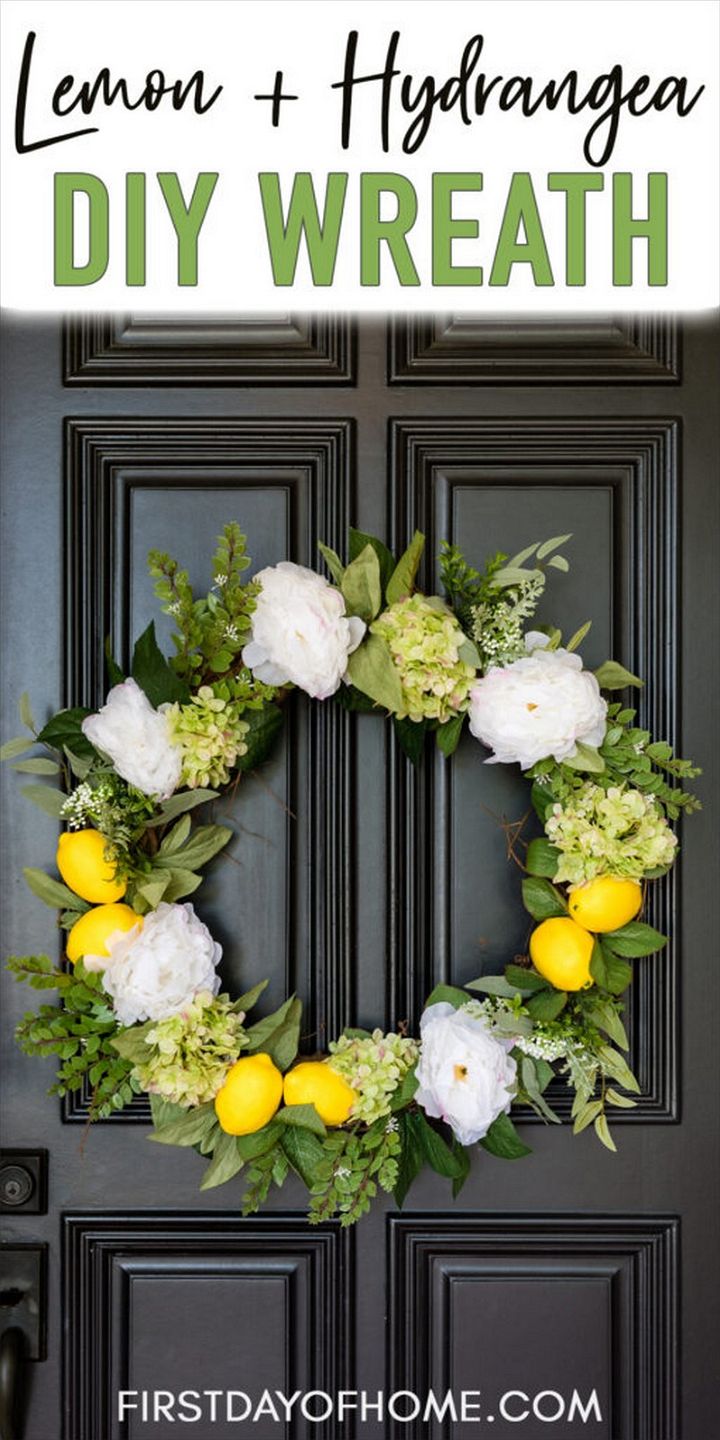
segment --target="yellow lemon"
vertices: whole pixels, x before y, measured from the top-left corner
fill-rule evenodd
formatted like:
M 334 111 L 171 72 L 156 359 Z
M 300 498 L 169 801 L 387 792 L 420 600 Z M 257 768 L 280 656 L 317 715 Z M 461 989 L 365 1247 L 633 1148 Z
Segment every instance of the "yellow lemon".
M 108 939 L 118 931 L 127 932 L 136 925 L 142 926 L 142 918 L 133 911 L 128 905 L 112 903 L 98 906 L 88 911 L 79 918 L 70 930 L 67 941 L 66 952 L 69 959 L 74 962 L 86 955 L 109 956 Z
M 286 1105 L 312 1104 L 325 1124 L 329 1126 L 339 1126 L 347 1121 L 358 1094 L 338 1072 L 334 1071 L 327 1061 L 307 1061 L 299 1064 L 286 1074 L 284 1085 L 284 1098 Z
M 637 915 L 642 905 L 642 888 L 637 881 L 606 875 L 587 882 L 572 891 L 569 898 L 569 910 L 571 915 L 581 926 L 595 933 L 604 933 L 621 928 Z
M 99 831 L 91 828 L 62 834 L 59 840 L 56 859 L 59 872 L 69 888 L 84 899 L 94 904 L 114 902 L 121 899 L 127 888 L 126 880 L 114 879 L 114 865 L 104 858 L 108 842 Z
M 239 1136 L 254 1133 L 268 1124 L 278 1109 L 283 1091 L 282 1075 L 267 1053 L 260 1053 L 239 1059 L 229 1070 L 224 1083 L 215 1098 L 215 1109 L 219 1123 L 226 1133 Z
M 546 919 L 534 930 L 530 942 L 530 955 L 537 971 L 555 987 L 560 990 L 577 991 L 592 983 L 590 964 L 594 943 L 592 936 L 572 919 L 564 917 Z

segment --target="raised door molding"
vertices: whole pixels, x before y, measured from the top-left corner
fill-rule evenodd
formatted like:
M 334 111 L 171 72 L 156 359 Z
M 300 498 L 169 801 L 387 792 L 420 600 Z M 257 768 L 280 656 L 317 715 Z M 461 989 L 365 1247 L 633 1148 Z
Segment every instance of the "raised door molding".
M 65 1440 L 120 1440 L 129 1433 L 127 1423 L 117 1423 L 117 1396 L 119 1390 L 233 1388 L 254 1395 L 257 1403 L 265 1386 L 307 1392 L 317 1389 L 334 1395 L 348 1384 L 350 1331 L 347 1307 L 352 1261 L 352 1239 L 334 1223 L 311 1232 L 304 1221 L 282 1212 L 249 1219 L 226 1213 L 151 1212 L 68 1214 L 62 1217 L 64 1297 Z M 307 1434 L 293 1426 L 278 1433 Z
M 601 1430 L 594 1420 L 586 1428 L 606 1440 L 678 1440 L 678 1271 L 679 1221 L 673 1215 L 470 1215 L 460 1212 L 446 1219 L 430 1214 L 388 1217 L 388 1290 L 390 1297 L 388 1336 L 389 1389 L 441 1395 L 464 1388 L 481 1390 L 483 1416 L 494 1410 L 503 1391 L 518 1388 L 531 1395 L 549 1389 L 569 1398 L 575 1388 L 586 1396 L 596 1386 L 604 1418 Z M 444 1425 L 412 1426 L 396 1425 L 392 1438 L 440 1440 L 454 1432 Z M 492 1430 L 510 1434 L 516 1427 L 505 1423 Z M 586 1432 L 577 1419 L 572 1434 Z
M 449 419 L 398 419 L 390 422 L 389 544 L 398 554 L 417 528 L 427 535 L 426 557 L 437 556 L 442 537 L 464 544 L 458 506 L 483 505 L 485 497 L 508 510 L 514 494 L 521 509 L 528 494 L 546 495 L 548 534 L 562 533 L 563 488 L 579 493 L 580 509 L 594 491 L 607 506 L 610 532 L 611 643 L 631 670 L 644 676 L 647 685 L 638 702 L 641 725 L 674 743 L 678 729 L 678 423 L 668 418 Z M 440 756 L 416 770 L 393 743 L 388 748 L 389 892 L 387 950 L 388 1014 L 416 1022 L 426 996 L 438 982 L 464 983 L 484 968 L 460 974 L 455 967 L 469 962 L 460 953 L 453 930 L 453 910 L 463 903 L 462 883 L 453 852 L 453 813 L 468 800 L 461 787 L 453 787 L 455 759 L 449 767 Z M 652 889 L 649 920 L 671 938 L 661 957 L 635 963 L 636 977 L 630 992 L 629 1023 L 633 1063 L 643 1091 L 636 1109 L 617 1112 L 613 1120 L 622 1124 L 677 1120 L 679 989 L 678 954 L 680 931 L 675 871 Z M 428 594 L 439 587 L 439 577 L 426 560 L 419 584 Z M 552 1098 L 561 1114 L 569 1114 L 570 1096 L 566 1086 L 558 1085 Z M 592 595 L 583 597 L 583 620 L 592 615 Z M 504 839 L 498 825 L 491 842 L 501 851 Z M 470 905 L 477 905 L 477 893 L 467 891 Z M 465 736 L 460 747 L 477 743 Z
M 680 379 L 680 336 L 675 317 L 655 315 L 542 318 L 533 320 L 525 316 L 485 316 L 462 313 L 430 315 L 403 314 L 390 318 L 388 341 L 388 383 L 403 385 L 497 385 L 678 383 Z
M 144 579 L 147 546 L 158 542 L 185 558 L 196 541 L 206 569 L 211 557 L 195 533 L 208 529 L 208 546 L 225 520 L 242 518 L 251 504 L 258 519 L 249 540 L 262 529 L 267 564 L 286 557 L 314 566 L 319 538 L 340 550 L 345 544 L 354 487 L 353 426 L 348 420 L 179 418 L 69 419 L 66 424 L 64 656 L 64 704 L 96 707 L 104 697 L 104 644 L 108 636 L 121 665 L 127 666 L 134 622 L 138 631 L 159 612 Z M 254 794 L 276 862 L 268 884 L 262 835 L 245 841 L 242 824 L 239 839 L 248 879 L 243 893 L 227 865 L 216 867 L 204 895 L 217 924 L 230 927 L 244 892 L 257 923 L 270 926 L 270 945 L 254 955 L 251 979 L 273 974 L 278 998 L 297 990 L 306 1003 L 307 1032 L 323 1036 L 340 1032 L 352 1014 L 351 898 L 354 856 L 350 716 L 335 704 L 290 708 L 286 742 L 272 762 L 273 785 L 260 775 Z M 149 1107 L 146 1097 L 140 1097 L 108 1123 L 148 1122 Z M 87 1118 L 87 1095 L 66 1098 L 65 1119 L 83 1121 Z M 250 955 L 252 936 L 241 932 L 240 953 Z M 150 539 L 152 525 L 161 539 Z M 144 583 L 148 598 L 138 598 Z
M 66 320 L 63 341 L 63 383 L 68 386 L 294 386 L 302 385 L 345 386 L 356 384 L 356 333 L 350 317 L 337 314 L 311 315 L 263 315 L 199 316 L 113 314 L 78 317 Z

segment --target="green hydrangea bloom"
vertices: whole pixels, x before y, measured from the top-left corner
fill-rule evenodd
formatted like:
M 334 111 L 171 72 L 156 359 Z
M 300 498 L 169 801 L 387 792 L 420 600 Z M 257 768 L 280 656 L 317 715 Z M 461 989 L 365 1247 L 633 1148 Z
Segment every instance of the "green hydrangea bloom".
M 562 804 L 557 802 L 545 823 L 546 834 L 551 842 L 560 852 L 560 861 L 555 880 L 577 886 L 604 873 L 637 880 L 652 872 L 669 867 L 674 861 L 678 842 L 653 797 L 632 788 L 612 787 L 607 790 L 597 785 L 587 785 L 574 793 Z
M 166 712 L 170 723 L 171 738 L 182 746 L 183 753 L 182 784 L 190 788 L 214 787 L 228 783 L 232 768 L 247 749 L 244 738 L 250 726 L 241 718 L 242 702 L 218 696 L 211 686 L 202 686 L 187 704 L 174 703 Z
M 223 1083 L 228 1070 L 248 1044 L 243 1027 L 244 1014 L 232 1012 L 230 996 L 214 996 L 208 991 L 202 991 L 178 1014 L 157 1022 L 144 1037 L 153 1054 L 133 1071 L 143 1090 L 183 1106 L 197 1106 L 213 1099 Z
M 442 723 L 467 709 L 470 690 L 477 677 L 475 667 L 459 659 L 459 652 L 466 638 L 456 619 L 442 601 L 416 594 L 391 605 L 370 627 L 372 632 L 381 636 L 387 643 L 400 676 L 404 707 L 398 718 L 409 717 L 414 723 L 433 718 Z
M 352 1118 L 361 1120 L 369 1124 L 390 1113 L 391 1098 L 407 1072 L 416 1064 L 419 1056 L 419 1046 L 414 1040 L 395 1034 L 385 1034 L 377 1027 L 368 1038 L 344 1036 L 330 1044 L 330 1067 L 340 1074 L 358 1093 L 359 1098 L 353 1107 Z

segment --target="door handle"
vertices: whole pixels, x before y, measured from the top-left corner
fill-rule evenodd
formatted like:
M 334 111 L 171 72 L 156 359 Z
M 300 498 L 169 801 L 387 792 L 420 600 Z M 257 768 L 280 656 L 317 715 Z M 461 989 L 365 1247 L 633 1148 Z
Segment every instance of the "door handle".
M 25 1336 L 18 1327 L 13 1326 L 5 1330 L 0 1337 L 0 1440 L 21 1440 L 20 1398 L 21 1394 L 21 1373 L 25 1350 Z
M 22 1440 L 30 1370 L 27 1362 L 45 1359 L 46 1246 L 40 1245 L 10 1244 L 0 1245 L 0 1440 Z

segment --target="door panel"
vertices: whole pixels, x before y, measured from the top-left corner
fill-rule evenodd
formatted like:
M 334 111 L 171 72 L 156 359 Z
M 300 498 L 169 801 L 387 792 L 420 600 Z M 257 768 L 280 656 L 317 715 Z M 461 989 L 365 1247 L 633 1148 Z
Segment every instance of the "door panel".
M 720 1004 L 716 950 L 718 891 L 709 867 L 716 827 L 718 671 L 708 660 L 716 614 L 718 349 L 715 323 L 679 325 L 659 317 L 492 321 L 461 315 L 350 322 L 342 317 L 92 317 L 66 326 L 14 317 L 6 325 L 4 734 L 15 733 L 14 699 L 26 687 L 38 711 L 102 698 L 104 636 L 125 660 L 134 637 L 158 614 L 145 567 L 148 547 L 169 548 L 202 585 L 216 533 L 228 518 L 242 524 L 256 568 L 286 557 L 315 566 L 318 538 L 343 551 L 349 522 L 403 546 L 417 526 L 428 534 L 427 586 L 440 538 L 455 538 L 473 558 L 572 530 L 570 575 L 552 580 L 542 614 L 570 631 L 592 617 L 585 657 L 594 664 L 612 649 L 648 681 L 639 709 L 650 727 L 704 764 L 702 813 L 687 826 L 677 874 L 655 890 L 653 920 L 673 937 L 664 956 L 638 962 L 630 1012 L 631 1051 L 643 1090 L 637 1110 L 619 1113 L 618 1156 L 607 1155 L 590 1136 L 523 1124 L 533 1155 L 515 1166 L 479 1154 L 457 1205 L 440 1177 L 424 1174 L 400 1215 L 385 1201 L 351 1234 L 305 1224 L 301 1188 L 290 1183 L 259 1218 L 238 1217 L 239 1184 L 199 1195 L 200 1158 L 144 1142 L 145 1102 L 84 1134 L 87 1107 L 81 1096 L 64 1110 L 43 1096 L 52 1076 L 13 1048 L 12 1027 L 28 1000 L 3 974 L 4 1144 L 49 1150 L 49 1215 L 15 1215 L 5 1228 L 15 1242 L 46 1241 L 50 1254 L 48 1360 L 35 1366 L 26 1440 L 130 1440 L 178 1433 L 176 1422 L 115 1418 L 116 1389 L 364 1390 L 479 1390 L 495 1437 L 698 1440 L 714 1430 L 712 1334 L 720 1286 L 708 1239 L 717 1224 L 718 1162 L 714 1051 L 706 1031 Z M 499 969 L 526 940 L 517 868 L 508 861 L 501 823 L 524 814 L 528 790 L 509 768 L 485 766 L 468 737 L 450 764 L 429 753 L 414 772 L 380 720 L 292 697 L 283 742 L 261 775 L 241 783 L 231 858 L 218 860 L 197 900 L 201 914 L 224 945 L 223 975 L 232 990 L 269 974 L 273 1001 L 295 988 L 306 1003 L 308 1049 L 347 1024 L 415 1022 L 431 985 Z M 42 951 L 57 944 L 51 917 L 23 891 L 17 862 L 49 866 L 54 823 L 18 800 L 16 778 L 4 772 L 8 842 L 2 858 L 6 951 Z M 254 1424 L 254 1435 L 378 1440 L 385 1435 L 431 1440 L 482 1433 L 473 1422 L 378 1420 L 361 1424 Z M 595 1389 L 603 1420 L 551 1419 L 552 1395 L 519 1427 L 498 1410 L 503 1390 L 586 1398 Z M 239 1424 L 222 1421 L 207 1436 L 239 1434 Z

